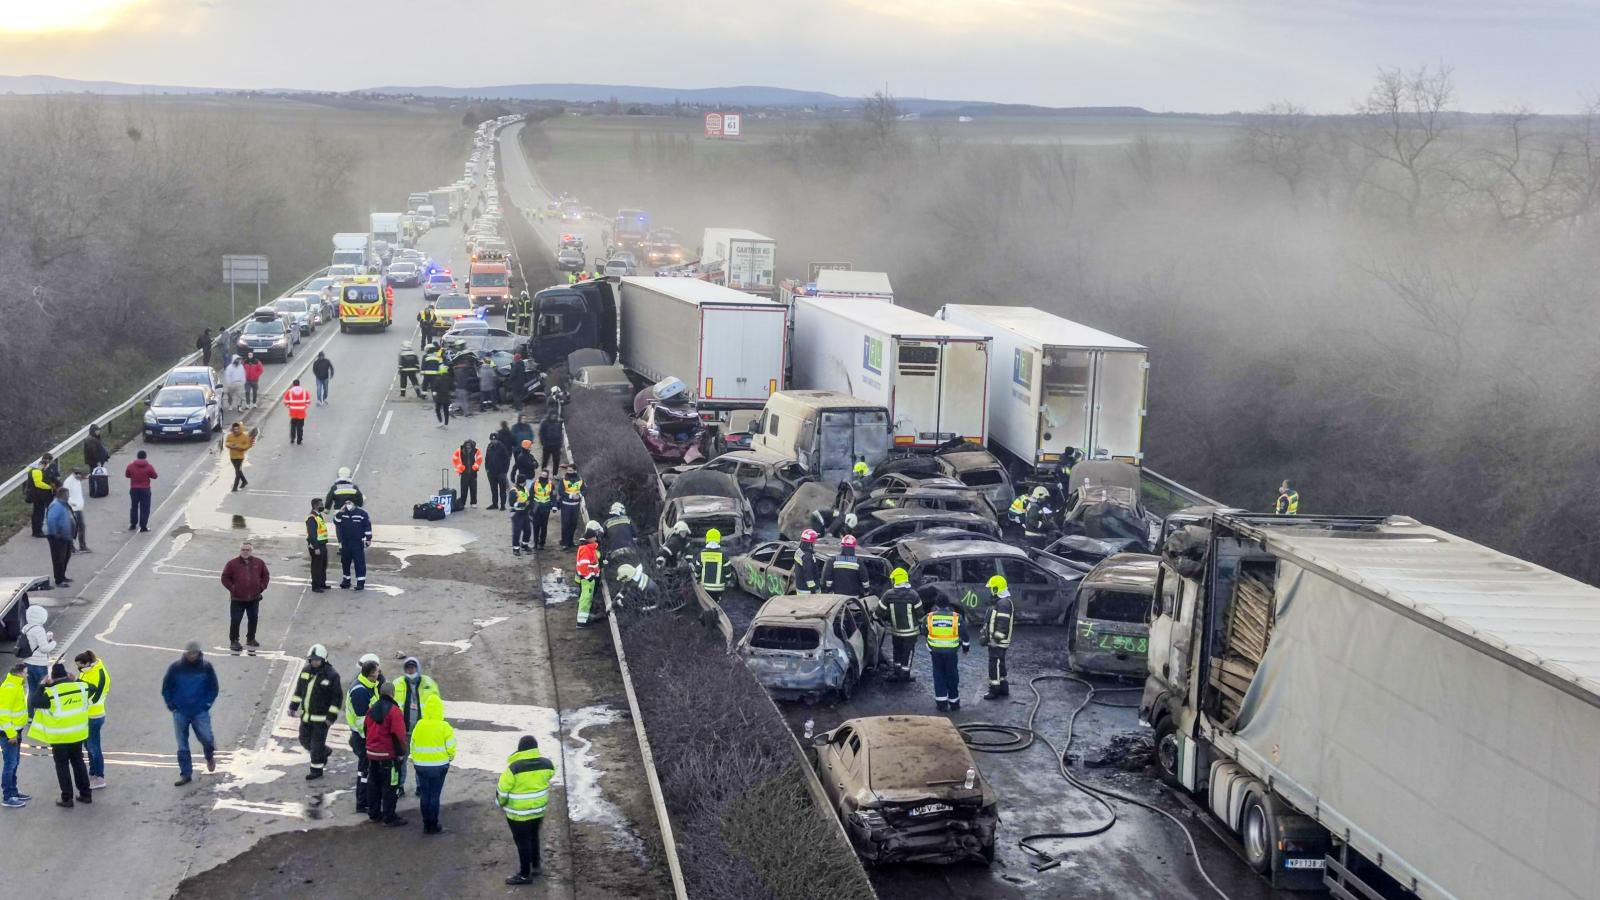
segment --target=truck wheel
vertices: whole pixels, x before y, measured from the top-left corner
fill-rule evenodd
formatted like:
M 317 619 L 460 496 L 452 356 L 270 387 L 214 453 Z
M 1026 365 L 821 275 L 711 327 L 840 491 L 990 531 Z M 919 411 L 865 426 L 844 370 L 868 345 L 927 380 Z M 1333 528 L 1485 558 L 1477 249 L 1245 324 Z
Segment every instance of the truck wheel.
M 1154 764 L 1161 780 L 1171 788 L 1182 789 L 1178 773 L 1180 743 L 1175 722 L 1171 716 L 1164 716 L 1156 726 L 1154 742 L 1155 747 Z
M 1278 841 L 1277 820 L 1263 794 L 1259 792 L 1252 792 L 1246 798 L 1240 819 L 1240 835 L 1247 864 L 1259 874 L 1267 874 L 1271 870 Z
M 348 326 L 345 322 L 341 321 L 340 325 L 340 329 L 341 333 L 348 333 Z

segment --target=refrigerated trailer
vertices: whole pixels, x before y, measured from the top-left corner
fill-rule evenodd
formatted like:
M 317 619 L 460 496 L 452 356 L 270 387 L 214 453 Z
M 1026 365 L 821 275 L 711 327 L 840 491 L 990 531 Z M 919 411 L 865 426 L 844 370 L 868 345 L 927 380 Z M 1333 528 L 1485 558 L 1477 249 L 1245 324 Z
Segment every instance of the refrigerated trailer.
M 775 239 L 746 229 L 717 227 L 704 229 L 699 264 L 699 270 L 707 280 L 741 291 L 772 298 L 776 289 L 775 272 Z
M 839 391 L 885 406 L 889 410 L 894 445 L 901 448 L 931 448 L 956 437 L 980 445 L 986 438 L 990 338 L 978 332 L 888 303 L 798 297 L 793 308 L 794 382 L 802 388 Z
M 1148 386 L 1148 351 L 1144 346 L 1032 307 L 949 304 L 938 310 L 939 318 L 994 338 L 990 360 L 990 442 L 1018 476 L 1059 467 L 1070 448 L 1088 459 L 1114 459 L 1138 465 L 1143 461 L 1142 441 Z
M 1139 712 L 1155 728 L 1157 765 L 1166 781 L 1194 793 L 1241 839 L 1246 861 L 1282 888 L 1328 887 L 1336 897 L 1472 900 L 1600 897 L 1600 756 L 1600 589 L 1404 517 L 1269 516 L 1231 512 L 1212 514 L 1177 532 L 1165 544 L 1149 626 L 1148 673 Z
M 783 375 L 789 359 L 785 308 L 776 302 L 696 279 L 645 276 L 621 278 L 616 290 L 620 297 L 621 363 L 649 383 L 676 376 L 689 387 L 689 396 L 704 407 L 759 403 L 784 386 Z

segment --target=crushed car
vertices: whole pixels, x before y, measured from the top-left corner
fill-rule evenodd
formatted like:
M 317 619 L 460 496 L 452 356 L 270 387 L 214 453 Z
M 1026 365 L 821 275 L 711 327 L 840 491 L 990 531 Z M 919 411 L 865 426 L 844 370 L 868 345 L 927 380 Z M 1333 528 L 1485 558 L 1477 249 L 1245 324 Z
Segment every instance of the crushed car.
M 1018 622 L 1064 625 L 1069 622 L 1080 583 L 1091 567 L 1062 564 L 1058 561 L 1032 557 L 1026 550 L 994 540 L 951 540 L 918 536 L 900 542 L 884 554 L 890 565 L 906 569 L 912 584 L 927 584 L 956 601 L 957 607 L 970 615 L 984 615 L 990 605 L 987 581 L 998 574 L 1007 580 Z
M 888 631 L 876 615 L 878 598 L 828 594 L 800 594 L 773 597 L 762 605 L 734 651 L 775 699 L 811 702 L 831 694 L 848 701 L 863 675 L 877 668 L 884 656 L 883 645 Z
M 1068 664 L 1072 671 L 1080 673 L 1142 678 L 1146 675 L 1150 616 L 1159 568 L 1159 557 L 1145 554 L 1121 553 L 1104 560 L 1085 576 L 1079 584 L 1071 631 L 1068 638 Z
M 868 547 L 887 546 L 931 528 L 955 528 L 998 539 L 1001 529 L 992 517 L 972 513 L 942 510 L 889 508 L 858 516 L 854 531 L 861 546 Z
M 663 484 L 669 487 L 682 474 L 692 471 L 709 471 L 726 473 L 734 477 L 749 500 L 758 519 L 774 519 L 781 508 L 801 485 L 811 479 L 805 469 L 793 460 L 777 452 L 765 449 L 757 449 L 725 453 L 708 462 L 698 466 L 680 466 L 667 469 L 661 473 Z
M 667 492 L 659 523 L 658 534 L 666 535 L 680 522 L 689 525 L 691 546 L 703 547 L 707 531 L 714 528 L 721 532 L 721 545 L 726 555 L 741 553 L 753 539 L 754 518 L 750 505 L 733 476 L 720 472 L 692 472 L 678 478 Z
M 731 558 L 730 564 L 736 584 L 746 593 L 763 600 L 793 592 L 794 564 L 799 547 L 797 541 L 769 541 Z M 867 593 L 877 594 L 888 587 L 890 567 L 884 557 L 869 549 L 857 548 L 857 558 Z M 832 561 L 841 553 L 839 539 L 824 538 L 815 542 L 814 552 L 821 566 L 821 579 L 824 586 L 830 582 Z
M 957 726 L 946 717 L 890 715 L 852 719 L 812 739 L 818 778 L 860 857 L 870 865 L 906 862 L 936 863 L 993 862 L 999 798 L 979 769 Z
M 1060 533 L 1064 535 L 1082 535 L 1112 544 L 1120 551 L 1149 553 L 1160 531 L 1161 521 L 1143 507 L 1140 496 L 1142 478 L 1137 467 L 1117 461 L 1095 460 L 1078 463 L 1072 470 L 1069 486 L 1070 507 L 1060 522 Z

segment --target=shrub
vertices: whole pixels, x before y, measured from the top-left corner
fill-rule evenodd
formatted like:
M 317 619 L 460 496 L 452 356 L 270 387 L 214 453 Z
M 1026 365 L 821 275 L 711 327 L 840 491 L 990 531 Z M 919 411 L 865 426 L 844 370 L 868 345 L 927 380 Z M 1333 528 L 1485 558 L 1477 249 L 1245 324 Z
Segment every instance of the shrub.
M 661 511 L 660 495 L 653 462 L 628 417 L 610 397 L 586 391 L 574 392 L 565 409 L 567 437 L 582 477 L 591 515 L 598 517 L 615 502 L 623 502 L 640 533 L 653 533 Z

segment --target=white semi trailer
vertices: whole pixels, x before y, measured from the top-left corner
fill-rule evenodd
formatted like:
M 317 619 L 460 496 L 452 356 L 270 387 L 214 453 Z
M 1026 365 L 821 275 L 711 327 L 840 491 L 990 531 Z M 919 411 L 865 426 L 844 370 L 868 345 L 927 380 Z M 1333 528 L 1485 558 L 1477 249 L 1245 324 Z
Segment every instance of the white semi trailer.
M 776 302 L 696 279 L 667 277 L 622 277 L 620 281 L 621 363 L 650 383 L 676 376 L 689 387 L 689 396 L 703 406 L 760 404 L 782 387 L 788 352 L 785 308 Z

